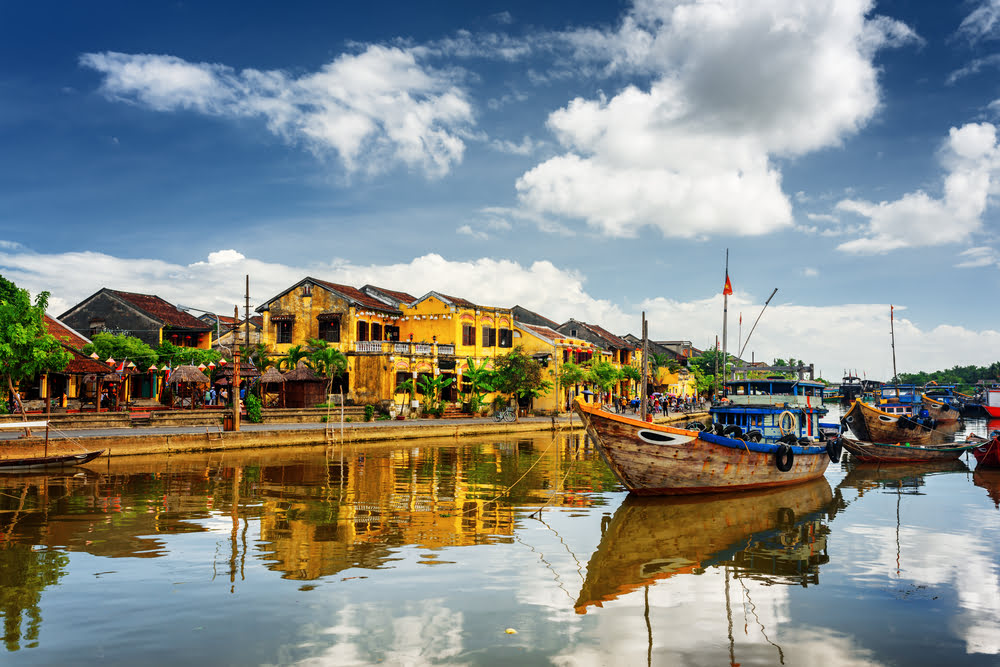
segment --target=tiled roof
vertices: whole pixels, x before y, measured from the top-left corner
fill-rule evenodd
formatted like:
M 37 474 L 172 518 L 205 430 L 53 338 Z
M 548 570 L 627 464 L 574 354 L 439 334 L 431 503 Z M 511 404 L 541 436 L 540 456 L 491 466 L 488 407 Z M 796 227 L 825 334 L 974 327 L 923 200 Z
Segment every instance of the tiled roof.
M 467 300 L 462 298 L 448 295 L 441 293 L 437 293 L 442 297 L 443 297 L 457 306 L 468 308 L 476 309 L 482 307 Z
M 392 290 L 387 289 L 372 285 L 366 286 L 383 293 L 403 303 L 409 304 L 417 300 L 417 297 L 405 292 Z
M 44 317 L 44 324 L 48 333 L 52 334 L 61 344 L 79 351 L 90 341 L 57 319 L 46 314 Z
M 526 324 L 521 322 L 516 322 L 516 326 L 530 331 L 548 340 L 554 341 L 565 337 L 565 336 L 551 328 L 537 325 Z
M 142 311 L 166 325 L 178 328 L 200 331 L 208 331 L 211 329 L 203 321 L 179 309 L 157 296 L 125 292 L 107 289 L 107 291 Z
M 341 294 L 356 304 L 377 311 L 393 313 L 400 313 L 397 309 L 353 287 L 310 278 L 310 280 L 323 287 Z
M 70 349 L 72 358 L 66 367 L 60 372 L 64 374 L 104 374 L 109 373 L 112 369 L 105 364 L 84 355 L 80 352 L 74 349 Z
M 536 312 L 527 309 L 517 305 L 512 309 L 517 317 L 518 310 L 524 314 L 543 323 L 543 325 L 551 329 L 555 330 L 559 327 L 558 323 L 543 316 Z
M 633 349 L 633 345 L 624 339 L 609 332 L 598 325 L 584 324 L 596 334 L 603 338 L 617 348 Z

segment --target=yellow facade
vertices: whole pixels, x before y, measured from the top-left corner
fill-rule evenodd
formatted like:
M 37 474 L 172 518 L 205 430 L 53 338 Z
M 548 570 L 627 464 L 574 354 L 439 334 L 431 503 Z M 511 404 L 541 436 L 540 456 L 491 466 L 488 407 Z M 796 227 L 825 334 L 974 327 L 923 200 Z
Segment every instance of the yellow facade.
M 686 369 L 682 368 L 672 374 L 666 367 L 659 367 L 656 379 L 656 384 L 662 388 L 665 393 L 682 398 L 693 397 L 697 398 L 697 387 L 694 375 Z
M 553 387 L 550 391 L 534 400 L 533 407 L 536 412 L 556 413 L 569 409 L 571 398 L 583 390 L 595 391 L 590 385 L 586 384 L 570 387 L 560 386 L 557 380 L 563 365 L 568 362 L 577 363 L 587 358 L 602 358 L 609 360 L 607 356 L 602 357 L 599 350 L 591 343 L 582 339 L 567 337 L 549 328 L 515 323 L 515 345 L 520 345 L 526 355 L 535 357 L 543 366 L 543 378 L 553 383 Z M 592 400 L 591 396 L 586 396 L 587 400 Z

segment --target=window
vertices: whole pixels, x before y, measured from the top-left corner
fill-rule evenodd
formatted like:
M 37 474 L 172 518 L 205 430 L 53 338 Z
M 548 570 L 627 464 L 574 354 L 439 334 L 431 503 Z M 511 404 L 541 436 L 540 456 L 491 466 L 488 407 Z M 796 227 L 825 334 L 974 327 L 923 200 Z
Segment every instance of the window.
M 276 323 L 276 340 L 278 344 L 288 344 L 292 343 L 292 328 L 293 322 L 289 321 L 280 321 Z
M 482 345 L 485 347 L 492 347 L 496 345 L 496 330 L 490 326 L 484 325 L 482 328 Z
M 398 326 L 386 325 L 384 328 L 384 332 L 385 340 L 398 342 L 399 340 L 400 330 Z
M 372 323 L 370 326 L 370 336 L 372 341 L 378 341 L 382 340 L 382 325 L 378 323 Z
M 307 283 L 302 286 L 302 296 L 306 297 L 310 297 L 312 293 L 312 287 L 313 287 L 311 283 Z
M 340 317 L 323 319 L 319 321 L 319 339 L 328 342 L 340 342 Z
M 499 332 L 498 345 L 502 348 L 511 348 L 513 339 L 513 331 L 509 329 L 500 329 Z
M 103 319 L 95 318 L 90 320 L 90 335 L 92 338 L 95 334 L 103 332 L 105 329 L 105 320 Z
M 468 346 L 474 346 L 476 343 L 476 334 L 474 325 L 464 324 L 462 328 L 462 344 Z
M 369 327 L 367 322 L 363 321 L 357 321 L 357 332 L 356 341 L 365 341 L 369 340 Z

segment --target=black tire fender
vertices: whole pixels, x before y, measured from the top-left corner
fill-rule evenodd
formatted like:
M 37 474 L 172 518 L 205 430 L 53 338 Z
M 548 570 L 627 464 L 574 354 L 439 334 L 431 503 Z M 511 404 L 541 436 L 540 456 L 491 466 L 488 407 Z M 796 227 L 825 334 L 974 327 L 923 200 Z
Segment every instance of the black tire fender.
M 838 463 L 841 457 L 843 447 L 839 438 L 828 440 L 826 445 L 826 449 L 831 462 Z
M 791 469 L 794 461 L 794 453 L 791 447 L 785 443 L 779 444 L 775 453 L 775 464 L 778 470 L 785 473 Z

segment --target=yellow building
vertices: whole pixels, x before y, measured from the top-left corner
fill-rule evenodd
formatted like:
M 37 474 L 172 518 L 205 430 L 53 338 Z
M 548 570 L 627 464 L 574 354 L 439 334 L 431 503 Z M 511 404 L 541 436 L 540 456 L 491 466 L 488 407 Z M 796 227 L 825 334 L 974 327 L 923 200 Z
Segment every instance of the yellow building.
M 524 352 L 542 364 L 544 378 L 553 383 L 553 388 L 547 393 L 535 399 L 532 407 L 537 412 L 561 412 L 569 409 L 573 398 L 585 391 L 592 394 L 583 394 L 588 402 L 593 400 L 593 388 L 588 384 L 565 387 L 556 382 L 563 364 L 571 362 L 579 365 L 601 356 L 601 351 L 591 343 L 582 339 L 568 337 L 549 327 L 514 321 L 514 336 L 515 344 L 521 346 Z

